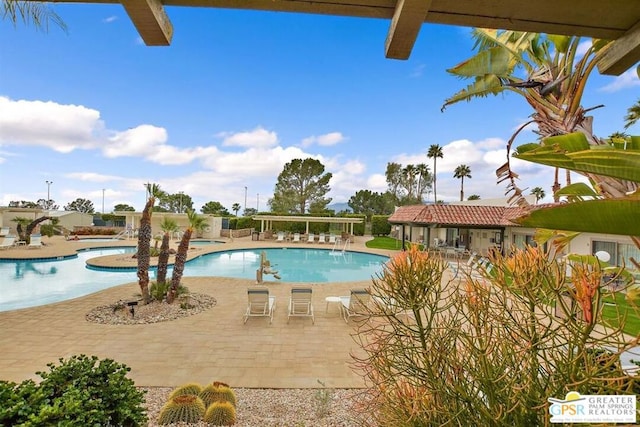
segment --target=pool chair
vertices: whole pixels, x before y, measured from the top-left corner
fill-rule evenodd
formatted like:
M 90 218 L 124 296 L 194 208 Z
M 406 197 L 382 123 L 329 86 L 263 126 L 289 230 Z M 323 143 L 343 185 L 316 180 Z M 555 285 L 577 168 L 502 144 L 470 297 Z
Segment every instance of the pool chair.
M 31 235 L 30 239 L 30 243 L 28 244 L 28 248 L 31 249 L 38 249 L 42 248 L 42 246 L 41 235 L 37 234 L 39 235 Z
M 365 289 L 351 289 L 349 296 L 341 296 L 342 310 L 343 317 L 346 323 L 352 317 L 359 317 L 364 316 L 367 311 L 366 307 L 369 303 L 371 299 L 369 292 Z
M 314 315 L 314 311 L 312 303 L 312 289 L 309 287 L 292 287 L 289 303 L 288 316 L 287 324 L 291 317 L 311 317 L 313 325 L 315 322 Z
M 0 244 L 0 249 L 8 249 L 14 246 L 15 241 L 15 237 L 13 236 L 5 236 Z
M 300 233 L 294 233 L 292 242 L 295 243 L 299 243 L 301 242 L 300 237 Z
M 315 239 L 315 237 L 314 233 L 309 233 L 308 236 L 307 243 L 314 243 Z
M 279 242 L 284 242 L 285 237 L 285 233 L 280 231 L 280 232 L 277 233 L 277 236 L 276 241 Z
M 0 230 L 0 237 L 4 237 L 8 236 L 10 232 L 10 228 L 8 227 L 1 227 Z
M 321 233 L 320 232 L 319 237 L 318 243 L 320 244 L 324 244 L 326 240 L 325 233 Z
M 269 317 L 269 323 L 272 323 L 274 310 L 276 304 L 275 297 L 269 295 L 269 290 L 265 288 L 252 287 L 247 290 L 248 296 L 248 303 L 244 318 L 244 323 L 246 323 L 249 317 Z

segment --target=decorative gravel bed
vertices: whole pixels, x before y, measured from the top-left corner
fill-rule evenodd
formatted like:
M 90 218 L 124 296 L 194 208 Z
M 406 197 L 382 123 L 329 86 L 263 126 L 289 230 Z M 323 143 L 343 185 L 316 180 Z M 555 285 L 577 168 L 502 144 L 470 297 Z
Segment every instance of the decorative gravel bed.
M 363 390 L 336 389 L 234 389 L 238 400 L 237 405 L 237 422 L 234 426 L 243 427 L 308 427 L 315 426 L 338 427 L 353 427 L 362 425 L 363 416 L 358 415 L 357 403 L 363 396 Z M 162 387 L 140 388 L 146 391 L 146 406 L 149 420 L 148 427 L 160 426 L 157 422 L 159 412 L 166 401 L 172 389 Z M 195 424 L 177 423 L 171 425 L 176 426 L 210 426 L 203 422 Z
M 100 306 L 93 309 L 86 315 L 86 320 L 91 322 L 103 324 L 147 324 L 173 320 L 197 314 L 202 312 L 215 306 L 217 302 L 215 298 L 205 294 L 191 293 L 188 296 L 180 295 L 173 304 L 169 304 L 161 302 L 152 302 L 146 305 L 140 304 L 133 307 L 134 312 L 133 316 L 126 301 L 119 301 L 113 304 L 105 306 Z

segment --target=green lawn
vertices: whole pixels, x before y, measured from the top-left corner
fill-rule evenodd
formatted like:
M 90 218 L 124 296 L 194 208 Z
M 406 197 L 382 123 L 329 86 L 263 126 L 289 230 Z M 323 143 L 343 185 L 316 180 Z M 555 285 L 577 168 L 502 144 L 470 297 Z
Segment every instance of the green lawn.
M 377 236 L 373 239 L 366 242 L 366 247 L 374 249 L 379 249 L 400 250 L 402 247 L 402 241 L 394 238 Z
M 636 336 L 640 333 L 640 324 L 639 309 L 631 307 L 625 298 L 625 294 L 618 292 L 613 295 L 615 295 L 615 299 L 609 296 L 603 298 L 604 305 L 602 311 L 602 317 L 604 322 L 612 327 L 617 327 L 619 324 L 619 314 L 623 319 L 626 314 L 625 324 L 623 329 L 625 333 Z M 617 309 L 614 305 L 613 304 L 617 305 Z

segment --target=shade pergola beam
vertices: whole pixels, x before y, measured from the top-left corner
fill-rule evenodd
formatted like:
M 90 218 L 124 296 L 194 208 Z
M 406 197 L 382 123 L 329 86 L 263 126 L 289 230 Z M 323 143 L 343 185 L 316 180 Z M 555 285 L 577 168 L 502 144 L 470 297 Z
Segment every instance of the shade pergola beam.
M 398 0 L 395 10 L 385 44 L 385 53 L 387 58 L 398 59 L 408 59 L 412 51 L 422 25 L 425 21 L 432 2 L 431 0 Z
M 612 75 L 620 75 L 630 68 L 640 60 L 640 21 L 629 30 L 623 36 L 619 38 L 611 44 L 603 55 L 601 60 L 598 64 L 598 69 L 601 74 Z
M 171 42 L 173 31 L 173 27 L 168 17 L 160 0 L 122 0 L 122 4 L 141 37 L 147 46 L 168 46 Z
M 392 20 L 385 44 L 386 57 L 397 59 L 408 59 L 423 22 L 432 24 L 487 28 L 589 37 L 615 41 L 604 57 L 599 69 L 602 74 L 619 75 L 640 61 L 640 11 L 637 0 L 582 0 L 577 7 L 575 0 L 539 0 L 527 2 L 520 0 L 286 0 L 63 0 L 67 3 L 94 3 L 115 4 L 122 3 L 145 43 L 154 46 L 170 45 L 173 29 L 162 6 L 234 9 L 303 13 L 384 19 Z

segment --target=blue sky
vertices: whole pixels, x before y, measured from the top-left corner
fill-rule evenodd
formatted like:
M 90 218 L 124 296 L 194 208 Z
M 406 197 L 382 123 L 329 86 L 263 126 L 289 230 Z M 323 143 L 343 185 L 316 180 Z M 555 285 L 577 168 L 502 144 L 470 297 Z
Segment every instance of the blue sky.
M 92 200 L 97 211 L 110 211 L 116 203 L 127 203 L 140 210 L 145 201 L 144 182 L 158 182 L 165 191 L 191 194 L 196 210 L 212 199 L 231 209 L 233 202 L 245 206 L 245 186 L 248 207 L 265 210 L 283 166 L 294 158 L 317 157 L 333 175 L 330 195 L 334 202 L 346 202 L 358 190 L 386 191 L 385 169 L 388 162 L 433 164 L 425 155 L 431 143 L 444 146 L 444 158 L 438 160 L 438 198 L 449 202 L 459 199 L 460 181 L 453 178 L 453 169 L 462 163 L 471 167 L 472 178 L 465 181 L 465 195 L 478 194 L 484 199 L 503 196 L 505 188 L 495 182 L 495 169 L 505 161 L 505 142 L 531 112 L 522 99 L 512 95 L 483 99 L 451 106 L 442 114 L 441 103 L 466 84 L 444 71 L 472 55 L 470 29 L 424 24 L 409 61 L 385 59 L 384 43 L 390 22 L 381 20 L 254 11 L 166 7 L 175 30 L 171 47 L 146 47 L 121 5 L 57 4 L 55 9 L 69 27 L 68 34 L 53 26 L 46 34 L 26 25 L 0 21 L 0 206 L 12 201 L 46 199 L 49 180 L 50 195 L 61 207 L 79 197 Z M 633 70 L 618 78 L 593 74 L 582 104 L 586 107 L 605 104 L 593 112 L 595 133 L 604 137 L 623 128 L 623 117 L 640 93 L 640 81 Z M 522 187 L 542 186 L 549 195 L 553 176 L 552 169 L 523 163 L 518 165 Z M 515 145 L 536 140 L 532 132 L 524 132 Z M 638 124 L 627 131 L 633 134 L 640 133 Z

